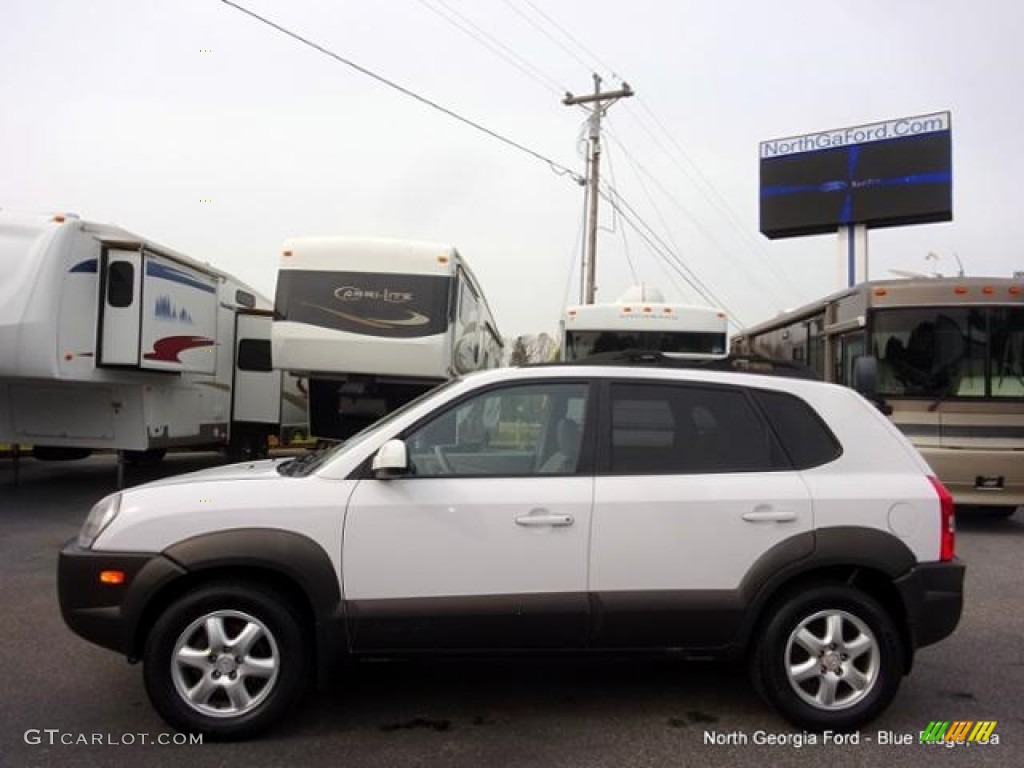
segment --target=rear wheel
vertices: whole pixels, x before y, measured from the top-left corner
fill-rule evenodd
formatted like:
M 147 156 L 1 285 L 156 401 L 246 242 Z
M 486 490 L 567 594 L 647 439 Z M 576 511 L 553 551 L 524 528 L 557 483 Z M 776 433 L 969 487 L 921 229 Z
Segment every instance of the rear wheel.
M 309 653 L 303 641 L 301 623 L 281 595 L 269 588 L 226 583 L 209 585 L 176 601 L 160 616 L 149 635 L 144 654 L 144 675 L 147 692 L 155 708 L 167 722 L 180 731 L 202 733 L 216 739 L 246 738 L 258 734 L 280 719 L 296 702 L 307 686 Z
M 869 722 L 887 707 L 897 692 L 903 669 L 903 649 L 897 629 L 885 609 L 873 598 L 860 590 L 841 584 L 814 586 L 792 593 L 778 604 L 766 626 L 753 658 L 752 673 L 758 691 L 796 726 L 813 730 L 853 730 Z

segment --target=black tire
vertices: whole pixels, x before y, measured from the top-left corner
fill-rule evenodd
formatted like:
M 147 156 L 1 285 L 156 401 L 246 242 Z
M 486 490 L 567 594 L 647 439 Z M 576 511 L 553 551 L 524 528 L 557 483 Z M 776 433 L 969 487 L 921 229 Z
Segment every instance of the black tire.
M 308 686 L 310 652 L 303 638 L 302 622 L 279 592 L 260 585 L 213 582 L 177 600 L 162 613 L 148 635 L 144 653 L 144 681 L 152 705 L 171 726 L 183 732 L 200 733 L 215 740 L 245 739 L 259 734 L 280 720 L 298 701 Z M 213 636 L 219 627 L 221 638 Z
M 37 446 L 32 447 L 31 452 L 34 459 L 41 461 L 60 461 L 79 460 L 88 457 L 92 453 L 91 449 L 48 446 Z
M 232 425 L 230 437 L 225 449 L 225 453 L 228 461 L 233 463 L 246 461 L 248 457 L 248 436 L 245 430 L 239 426 Z
M 252 428 L 233 425 L 231 435 L 226 450 L 227 458 L 233 462 L 243 462 L 264 459 L 269 456 L 269 444 L 267 434 Z
M 858 589 L 842 584 L 819 584 L 805 587 L 786 596 L 771 608 L 751 660 L 751 671 L 755 689 L 787 719 L 800 728 L 816 731 L 848 731 L 857 729 L 874 719 L 890 704 L 898 689 L 904 670 L 903 644 L 893 620 L 878 601 Z M 808 652 L 808 648 L 814 648 L 817 655 Z
M 260 433 L 253 436 L 251 444 L 250 458 L 254 460 L 260 460 L 268 458 L 270 449 L 268 435 L 264 433 Z
M 1013 516 L 1016 511 L 1017 507 L 984 507 L 982 513 L 982 514 L 990 519 L 997 520 L 1006 520 Z
M 167 452 L 167 448 L 154 448 L 140 451 L 128 450 L 123 452 L 125 462 L 132 465 L 150 465 L 160 463 L 165 457 Z

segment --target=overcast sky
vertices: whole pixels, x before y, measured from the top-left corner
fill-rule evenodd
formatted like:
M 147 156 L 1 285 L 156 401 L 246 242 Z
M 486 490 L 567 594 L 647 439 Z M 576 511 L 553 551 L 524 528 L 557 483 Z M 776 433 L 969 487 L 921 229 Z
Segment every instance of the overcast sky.
M 1024 269 L 1021 138 L 1024 121 L 1024 6 L 1005 0 L 772 0 L 299 0 L 239 0 L 247 8 L 574 171 L 584 171 L 579 142 L 587 112 L 561 103 L 564 90 L 589 94 L 596 71 L 612 90 L 624 79 L 638 94 L 609 108 L 602 175 L 742 327 L 837 288 L 835 235 L 769 241 L 758 233 L 758 144 L 764 140 L 946 110 L 952 112 L 954 221 L 870 232 L 870 277 L 890 277 L 892 269 L 957 273 L 957 255 L 970 275 L 1006 275 Z M 539 160 L 445 116 L 215 0 L 4 0 L 0 33 L 0 208 L 75 212 L 84 218 L 110 222 L 235 274 L 272 297 L 282 242 L 290 236 L 338 234 L 431 240 L 456 245 L 477 272 L 504 335 L 555 331 L 564 304 L 577 302 L 583 190 Z M 597 261 L 599 300 L 612 301 L 637 279 L 659 286 L 670 300 L 704 303 L 679 274 L 606 205 Z

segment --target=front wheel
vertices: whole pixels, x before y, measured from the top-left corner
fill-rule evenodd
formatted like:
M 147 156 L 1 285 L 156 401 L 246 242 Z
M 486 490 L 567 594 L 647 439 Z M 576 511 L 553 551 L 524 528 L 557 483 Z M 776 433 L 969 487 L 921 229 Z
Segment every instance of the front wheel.
M 256 735 L 284 716 L 305 690 L 309 676 L 308 657 L 300 622 L 281 595 L 267 587 L 212 583 L 177 600 L 159 617 L 148 637 L 144 654 L 144 676 L 147 692 L 155 708 L 170 725 L 184 732 L 201 733 L 215 739 L 240 739 Z
M 754 654 L 752 668 L 755 686 L 792 723 L 806 729 L 846 731 L 858 728 L 872 720 L 886 708 L 895 696 L 903 673 L 903 647 L 897 630 L 887 611 L 873 598 L 860 590 L 842 584 L 823 584 L 792 593 L 779 604 L 767 624 Z

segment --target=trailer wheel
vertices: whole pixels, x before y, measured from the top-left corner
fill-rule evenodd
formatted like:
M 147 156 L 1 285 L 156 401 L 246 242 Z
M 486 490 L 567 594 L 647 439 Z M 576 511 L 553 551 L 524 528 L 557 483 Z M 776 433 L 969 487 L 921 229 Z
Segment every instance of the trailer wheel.
M 263 459 L 269 457 L 269 450 L 268 437 L 266 433 L 255 428 L 233 425 L 229 442 L 226 451 L 229 460 L 236 462 Z

